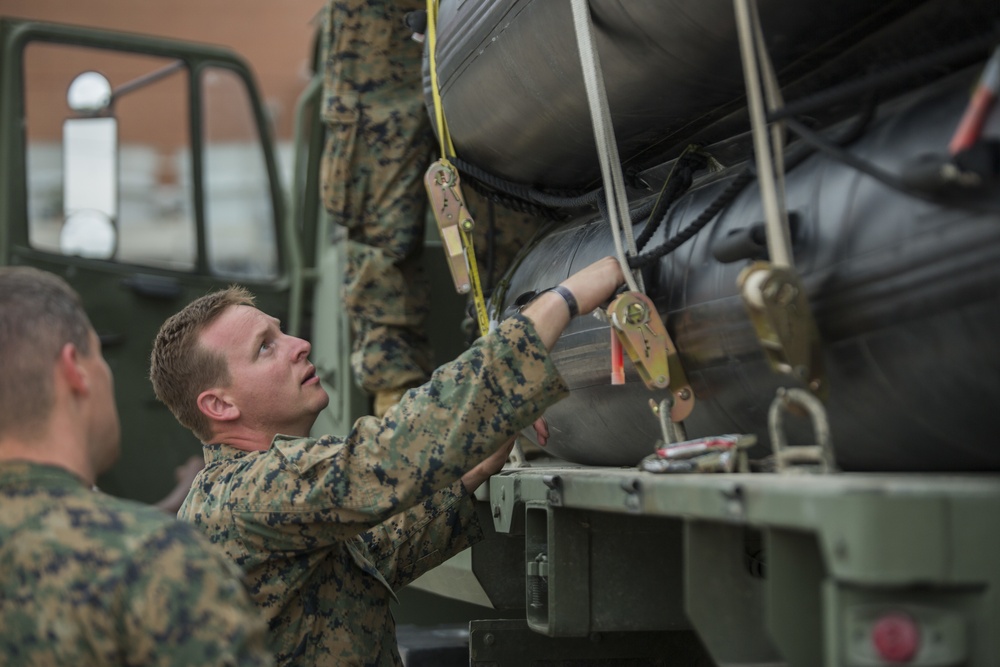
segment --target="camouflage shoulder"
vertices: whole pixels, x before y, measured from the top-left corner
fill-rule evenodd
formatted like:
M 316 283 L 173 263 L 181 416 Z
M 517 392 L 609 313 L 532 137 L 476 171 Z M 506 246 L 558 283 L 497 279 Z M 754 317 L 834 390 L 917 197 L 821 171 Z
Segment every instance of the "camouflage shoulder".
M 326 435 L 319 438 L 277 435 L 272 443 L 271 449 L 283 462 L 291 467 L 299 474 L 305 474 L 310 469 L 329 460 L 333 452 L 331 449 L 343 445 L 344 439 L 336 436 Z
M 239 569 L 193 527 L 164 515 L 160 523 L 155 516 L 149 516 L 147 528 L 158 522 L 160 527 L 149 530 L 137 539 L 125 562 L 122 573 L 123 605 L 122 621 L 128 641 L 129 664 L 160 665 L 272 665 L 274 660 L 267 647 L 266 624 L 251 600 Z

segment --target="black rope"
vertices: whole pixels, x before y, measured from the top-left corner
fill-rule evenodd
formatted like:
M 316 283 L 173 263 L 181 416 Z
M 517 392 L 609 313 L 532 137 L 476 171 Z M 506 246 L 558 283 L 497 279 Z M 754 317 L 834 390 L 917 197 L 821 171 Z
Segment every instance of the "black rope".
M 707 158 L 702 154 L 690 150 L 679 157 L 654 204 L 649 216 L 649 222 L 637 239 L 636 244 L 637 249 L 641 251 L 666 219 L 670 207 L 679 196 L 687 191 L 693 182 L 693 177 L 695 172 L 706 167 L 708 163 Z
M 651 211 L 647 225 L 636 239 L 636 248 L 641 252 L 666 218 L 666 212 L 673 203 L 686 189 L 678 178 L 670 178 L 664 186 Z
M 521 198 L 498 191 L 472 177 L 465 181 L 473 190 L 482 196 L 489 202 L 498 204 L 512 211 L 550 220 L 560 220 L 565 217 L 559 210 L 534 204 Z
M 743 168 L 727 186 L 721 194 L 688 226 L 668 241 L 650 252 L 628 258 L 629 266 L 634 269 L 642 269 L 658 261 L 668 254 L 672 252 L 696 234 L 703 228 L 745 188 L 755 178 L 755 174 L 748 168 Z
M 448 160 L 456 166 L 462 174 L 479 181 L 495 190 L 531 203 L 552 208 L 581 208 L 595 205 L 602 190 L 599 188 L 583 194 L 557 193 L 548 193 L 500 178 L 474 165 L 454 156 L 449 156 Z
M 636 225 L 649 217 L 654 206 L 655 206 L 655 202 L 649 201 L 647 200 L 635 208 L 630 210 L 630 219 L 633 225 Z
M 630 257 L 628 261 L 631 268 L 639 269 L 644 268 L 661 259 L 678 248 L 700 231 L 750 183 L 757 177 L 753 168 L 747 167 L 738 173 L 730 183 L 696 219 L 684 229 L 663 244 L 645 254 Z M 869 95 L 864 109 L 850 126 L 835 141 L 842 146 L 848 145 L 860 137 L 864 129 L 871 121 L 874 116 L 877 105 L 874 97 Z M 814 152 L 813 146 L 807 144 L 794 147 L 786 155 L 785 172 L 792 170 Z M 669 215 L 669 209 L 663 217 L 665 221 Z

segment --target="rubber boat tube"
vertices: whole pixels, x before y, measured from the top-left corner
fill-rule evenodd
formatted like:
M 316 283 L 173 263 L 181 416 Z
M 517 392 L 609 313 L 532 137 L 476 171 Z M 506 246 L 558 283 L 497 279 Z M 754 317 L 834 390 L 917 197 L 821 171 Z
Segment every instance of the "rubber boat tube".
M 564 188 L 590 188 L 600 177 L 569 3 L 561 0 L 442 0 L 439 13 L 436 61 L 444 113 L 459 157 L 500 177 L 522 184 Z M 746 130 L 744 88 L 732 3 L 683 0 L 591 0 L 595 36 L 620 154 L 624 163 L 648 166 L 662 161 L 662 154 L 692 141 L 695 133 L 736 112 L 738 121 L 720 129 L 724 138 Z M 944 23 L 950 39 L 961 39 L 963 33 L 984 29 L 983 15 L 997 14 L 995 0 L 967 0 L 961 3 L 914 0 L 757 0 L 762 26 L 781 84 L 793 95 L 855 77 L 878 58 L 919 56 L 933 47 Z M 880 30 L 913 15 L 915 23 L 884 34 Z M 845 57 L 870 37 L 871 48 L 853 57 Z M 920 11 L 930 4 L 934 11 Z
M 795 264 L 807 290 L 822 341 L 829 391 L 828 410 L 837 462 L 842 469 L 868 471 L 935 471 L 1000 470 L 1000 412 L 1000 214 L 925 201 L 899 192 L 821 154 L 814 154 L 790 171 L 787 180 L 788 207 L 800 219 L 795 240 Z M 763 220 L 756 183 L 746 188 L 706 229 L 657 264 L 646 286 L 674 340 L 698 402 L 685 424 L 689 438 L 726 433 L 757 433 L 761 442 L 756 454 L 767 453 L 766 412 L 777 388 L 788 380 L 769 369 L 737 291 L 737 275 L 747 262 L 719 263 L 712 252 L 728 234 Z M 576 318 L 553 351 L 556 363 L 572 390 L 570 397 L 549 409 L 550 453 L 574 462 L 598 465 L 633 465 L 650 452 L 661 433 L 647 402 L 664 396 L 646 389 L 629 363 L 625 386 L 609 385 L 609 326 L 591 317 Z M 922 154 L 942 154 L 967 102 L 978 70 L 940 82 L 882 109 L 873 125 L 848 150 L 886 171 L 898 173 Z M 498 300 L 508 309 L 519 294 L 547 287 L 614 250 L 607 225 L 591 217 L 573 222 L 547 235 L 525 251 Z M 651 248 L 680 231 L 706 207 L 732 178 L 740 166 L 700 183 L 676 203 L 666 223 L 648 244 Z M 792 428 L 791 441 L 804 444 L 811 434 L 805 424 Z M 1000 203 L 1000 190 L 995 182 L 984 195 L 996 211 Z M 1000 138 L 1000 113 L 995 113 L 987 131 Z

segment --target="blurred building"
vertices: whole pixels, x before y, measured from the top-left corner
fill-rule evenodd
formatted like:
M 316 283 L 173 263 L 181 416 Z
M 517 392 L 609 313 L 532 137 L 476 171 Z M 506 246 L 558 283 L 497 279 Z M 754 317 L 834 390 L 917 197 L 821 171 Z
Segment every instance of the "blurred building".
M 224 46 L 242 55 L 254 70 L 274 124 L 275 135 L 279 141 L 289 140 L 292 132 L 292 116 L 296 99 L 308 80 L 319 12 L 324 0 L 171 0 L 157 2 L 153 0 L 0 0 L 0 16 L 33 19 L 147 34 Z M 61 81 L 52 93 L 65 99 L 65 90 Z M 61 117 L 64 105 L 53 111 Z
M 250 66 L 261 94 L 276 145 L 279 172 L 287 187 L 291 170 L 291 143 L 297 99 L 312 75 L 321 0 L 0 0 L 0 16 L 53 22 L 150 35 L 227 47 L 241 56 Z M 195 228 L 192 214 L 190 131 L 186 113 L 187 79 L 182 75 L 169 75 L 115 102 L 117 145 L 116 261 L 185 271 L 193 268 L 195 257 Z M 229 70 L 219 68 L 200 80 L 205 97 L 203 129 L 211 261 L 213 270 L 238 277 L 271 276 L 276 270 L 274 227 L 266 185 L 267 177 L 243 85 Z M 65 201 L 63 136 L 65 120 L 73 115 L 66 102 L 67 85 L 84 69 L 99 71 L 117 88 L 171 67 L 171 60 L 42 43 L 29 45 L 25 53 L 26 122 L 29 213 L 32 246 L 43 250 L 73 252 L 64 246 Z

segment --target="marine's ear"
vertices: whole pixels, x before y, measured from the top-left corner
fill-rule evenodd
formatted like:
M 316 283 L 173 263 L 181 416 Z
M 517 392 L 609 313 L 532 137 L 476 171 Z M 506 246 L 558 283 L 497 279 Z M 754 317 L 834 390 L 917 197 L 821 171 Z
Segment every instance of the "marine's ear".
M 200 393 L 197 398 L 197 404 L 200 411 L 209 419 L 215 421 L 232 421 L 239 418 L 240 412 L 237 406 L 231 402 L 223 391 L 217 388 L 211 388 Z
M 57 358 L 56 367 L 59 374 L 74 393 L 87 393 L 89 389 L 89 377 L 80 362 L 80 351 L 74 344 L 66 342 L 62 347 Z

